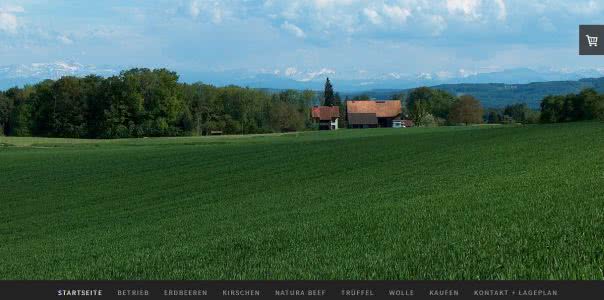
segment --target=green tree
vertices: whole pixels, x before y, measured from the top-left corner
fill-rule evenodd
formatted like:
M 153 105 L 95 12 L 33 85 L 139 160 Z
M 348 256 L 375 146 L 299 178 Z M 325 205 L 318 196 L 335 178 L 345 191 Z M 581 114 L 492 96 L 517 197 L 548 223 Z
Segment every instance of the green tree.
M 561 122 L 565 119 L 564 110 L 564 104 L 566 101 L 566 96 L 547 96 L 542 100 L 541 105 L 541 121 L 545 123 L 550 123 Z
M 32 134 L 39 136 L 54 136 L 54 127 L 56 123 L 56 118 L 57 114 L 56 109 L 56 99 L 53 94 L 53 88 L 54 81 L 50 80 L 46 80 L 33 86 L 34 90 L 31 101 L 32 105 L 32 127 Z
M 313 126 L 310 117 L 311 105 L 317 102 L 318 94 L 312 91 L 289 90 L 276 93 L 234 86 L 216 87 L 199 83 L 189 85 L 178 83 L 178 74 L 164 69 L 132 69 L 121 72 L 118 76 L 103 78 L 96 76 L 78 77 L 64 77 L 56 81 L 47 80 L 32 86 L 10 89 L 0 95 L 0 123 L 2 134 L 74 137 L 113 138 L 206 134 L 213 130 L 219 130 L 231 134 L 260 133 L 264 132 L 302 130 Z M 338 95 L 333 94 L 337 104 Z
M 10 113 L 8 125 L 4 129 L 7 135 L 20 136 L 30 136 L 33 124 L 32 115 L 32 96 L 35 92 L 35 87 L 27 85 L 23 88 L 11 88 L 4 93 L 6 97 L 8 97 L 13 107 Z
M 299 103 L 299 109 L 302 114 L 304 121 L 304 128 L 310 128 L 313 126 L 313 122 L 311 118 L 311 113 L 310 113 L 312 105 L 316 97 L 316 93 L 311 90 L 304 90 L 300 96 L 301 100 Z M 338 104 L 340 107 L 340 111 L 342 111 L 342 107 L 345 105 L 341 100 Z M 344 118 L 340 118 L 341 121 Z
M 294 105 L 284 102 L 277 102 L 272 106 L 271 113 L 271 120 L 272 126 L 275 131 L 281 132 L 285 132 L 294 131 L 302 129 L 304 124 L 301 116 Z
M 333 106 L 337 105 L 336 100 L 334 93 L 333 87 L 328 77 L 326 80 L 324 91 L 324 105 L 327 106 Z
M 94 138 L 98 137 L 96 134 L 99 120 L 98 116 L 102 116 L 104 112 L 102 104 L 104 104 L 103 99 L 101 99 L 101 88 L 105 79 L 99 76 L 94 75 L 90 75 L 80 79 L 80 86 L 82 89 L 82 94 L 85 100 L 87 111 L 86 125 L 87 137 Z
M 582 99 L 577 101 L 576 106 L 580 107 L 584 111 L 579 115 L 575 114 L 576 120 L 581 120 L 604 119 L 604 95 L 600 95 L 592 88 L 582 90 L 578 97 Z
M 486 112 L 486 116 L 485 118 L 487 123 L 492 124 L 502 123 L 504 119 L 503 115 L 503 111 L 501 109 L 497 109 L 491 108 Z
M 407 117 L 409 117 L 409 110 L 407 106 L 407 102 L 405 100 L 405 94 L 403 93 L 392 94 L 391 100 L 397 100 L 401 102 L 402 116 L 406 118 Z
M 14 103 L 12 99 L 4 95 L 4 93 L 0 92 L 0 135 L 8 135 L 10 131 L 9 125 L 10 123 L 10 118 L 12 113 L 14 109 Z
M 140 137 L 146 135 L 151 129 L 145 128 L 144 120 L 145 114 L 143 103 L 145 99 L 134 84 L 128 84 L 123 76 L 113 76 L 103 81 L 98 92 L 98 100 L 94 107 L 95 114 L 94 119 L 91 125 L 94 129 L 93 133 L 94 137 L 111 138 Z
M 192 133 L 195 135 L 200 135 L 207 134 L 209 122 L 217 119 L 218 110 L 217 106 L 218 98 L 218 89 L 213 86 L 201 84 L 202 83 L 196 83 L 191 85 L 185 84 L 183 87 L 183 93 L 184 99 L 191 114 L 192 122 Z
M 333 106 L 339 106 L 342 102 L 342 100 L 340 95 L 337 91 L 335 94 L 334 100 L 335 102 Z
M 354 101 L 368 100 L 372 98 L 367 94 L 361 94 L 356 96 L 355 96 L 351 99 Z
M 478 124 L 482 123 L 483 119 L 483 109 L 481 103 L 471 95 L 462 95 L 452 106 L 449 115 L 449 122 L 452 124 Z
M 424 104 L 424 101 L 420 100 L 416 100 L 411 107 L 410 114 L 411 119 L 412 119 L 417 126 L 422 126 L 427 125 L 427 124 L 429 120 L 426 119 L 429 114 L 430 116 L 430 113 L 426 104 Z
M 444 91 L 425 87 L 420 87 L 411 91 L 407 99 L 407 106 L 411 112 L 413 111 L 416 102 L 421 101 L 424 109 L 435 117 L 440 118 L 447 119 L 451 107 L 456 100 L 454 96 Z
M 509 119 L 513 122 L 517 122 L 525 124 L 530 123 L 534 123 L 538 122 L 539 118 L 539 113 L 530 109 L 527 105 L 523 103 L 518 103 L 520 104 L 515 104 L 509 105 L 504 108 L 503 115 Z
M 81 79 L 74 77 L 63 77 L 51 85 L 51 94 L 47 100 L 52 102 L 52 109 L 48 118 L 49 122 L 48 126 L 50 130 L 49 135 L 58 137 L 81 138 L 87 136 L 87 123 L 88 113 L 86 92 Z
M 598 119 L 604 119 L 604 96 L 597 93 L 594 89 L 589 88 L 583 90 L 578 94 L 570 94 L 563 96 L 548 96 L 543 99 L 541 103 L 541 111 L 540 120 L 545 123 L 574 121 Z
M 178 128 L 175 126 L 178 121 L 183 105 L 183 99 L 178 81 L 178 75 L 174 72 L 163 69 L 150 70 L 148 69 L 133 69 L 120 74 L 129 90 L 133 90 L 138 95 L 142 96 L 144 109 L 143 120 L 143 126 L 145 134 L 154 136 L 167 135 L 174 135 L 178 134 Z

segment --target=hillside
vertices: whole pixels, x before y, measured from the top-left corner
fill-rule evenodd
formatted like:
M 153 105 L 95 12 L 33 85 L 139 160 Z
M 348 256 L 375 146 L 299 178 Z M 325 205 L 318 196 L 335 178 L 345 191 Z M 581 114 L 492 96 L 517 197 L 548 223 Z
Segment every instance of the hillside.
M 600 92 L 604 92 L 604 77 L 600 78 L 588 78 L 575 81 L 559 81 L 537 82 L 525 84 L 482 83 L 475 83 L 446 84 L 433 86 L 433 88 L 442 89 L 455 95 L 470 94 L 481 100 L 484 107 L 498 108 L 509 104 L 520 103 L 525 103 L 534 109 L 538 108 L 541 100 L 548 95 L 562 95 L 572 93 L 577 93 L 585 88 L 593 88 Z M 390 99 L 394 94 L 401 93 L 408 93 L 411 89 L 398 90 L 394 89 L 380 89 L 349 95 L 365 94 L 377 99 Z
M 107 140 L 83 140 L 0 137 L 0 223 L 0 279 L 430 279 L 604 279 L 604 197 L 603 172 L 604 124 L 595 122 L 526 126 L 503 126 L 354 130 L 267 135 Z

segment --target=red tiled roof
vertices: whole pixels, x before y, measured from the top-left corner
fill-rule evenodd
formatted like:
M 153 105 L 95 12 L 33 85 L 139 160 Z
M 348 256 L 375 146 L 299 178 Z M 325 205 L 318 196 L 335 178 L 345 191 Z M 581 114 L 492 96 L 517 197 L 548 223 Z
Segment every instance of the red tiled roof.
M 377 118 L 389 118 L 398 116 L 402 113 L 401 102 L 397 100 L 363 100 L 359 101 L 347 101 L 347 113 L 375 113 Z
M 329 107 L 331 106 L 314 106 L 311 111 L 312 117 L 313 118 L 325 121 L 327 120 L 331 120 L 333 118 L 339 118 L 340 116 L 339 107 L 337 106 Z

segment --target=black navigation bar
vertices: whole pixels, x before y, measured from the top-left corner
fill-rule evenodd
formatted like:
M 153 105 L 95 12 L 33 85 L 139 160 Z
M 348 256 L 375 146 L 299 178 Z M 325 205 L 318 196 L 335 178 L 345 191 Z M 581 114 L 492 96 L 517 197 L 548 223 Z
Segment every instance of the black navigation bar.
M 294 298 L 300 299 L 434 299 L 604 299 L 604 281 L 0 281 L 0 299 L 49 299 L 72 298 L 123 299 L 280 299 Z

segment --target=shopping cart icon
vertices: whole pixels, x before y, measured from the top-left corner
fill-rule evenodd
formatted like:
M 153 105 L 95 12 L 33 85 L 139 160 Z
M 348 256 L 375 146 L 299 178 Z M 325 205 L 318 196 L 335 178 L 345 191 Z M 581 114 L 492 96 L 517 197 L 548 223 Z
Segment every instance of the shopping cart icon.
M 598 43 L 598 37 L 596 36 L 592 36 L 586 35 L 588 41 L 589 47 L 593 47 L 592 46 L 596 47 L 598 46 L 597 41 Z

